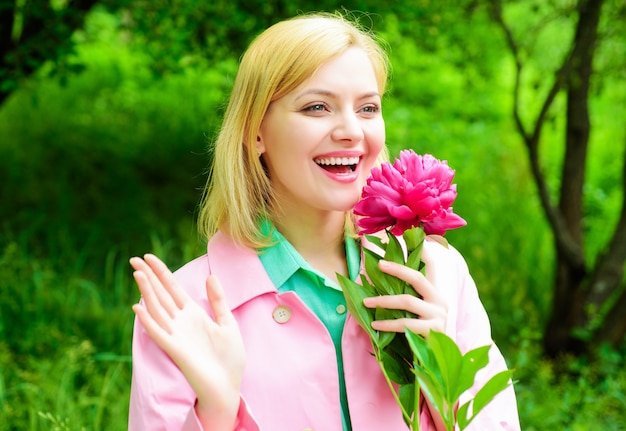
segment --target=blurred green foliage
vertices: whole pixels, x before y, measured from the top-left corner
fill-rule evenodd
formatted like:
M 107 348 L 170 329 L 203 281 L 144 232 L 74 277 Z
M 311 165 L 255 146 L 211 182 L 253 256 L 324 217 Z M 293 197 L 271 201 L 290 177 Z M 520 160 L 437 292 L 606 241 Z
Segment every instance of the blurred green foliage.
M 236 68 L 236 55 L 184 60 L 182 50 L 174 74 L 145 43 L 164 41 L 158 33 L 139 42 L 129 37 L 128 15 L 92 11 L 84 30 L 76 33 L 77 55 L 73 60 L 85 65 L 85 71 L 62 82 L 49 78 L 44 67 L 0 109 L 0 185 L 3 201 L 0 207 L 0 430 L 125 430 L 130 376 L 131 305 L 138 299 L 127 258 L 148 251 L 161 255 L 174 269 L 203 251 L 204 244 L 195 234 L 194 217 L 209 157 L 205 145 L 215 135 Z M 404 12 L 401 2 L 371 17 L 374 28 L 389 43 L 393 67 L 392 84 L 384 106 L 388 142 L 393 156 L 404 147 L 446 159 L 457 172 L 459 195 L 454 209 L 468 221 L 468 227 L 448 233 L 448 239 L 465 255 L 491 319 L 495 338 L 515 372 L 523 430 L 621 430 L 626 409 L 625 353 L 603 350 L 593 358 L 540 359 L 539 341 L 551 295 L 553 254 L 550 232 L 544 221 L 526 163 L 526 155 L 510 121 L 510 65 L 501 39 L 483 13 L 468 13 L 468 21 L 461 20 L 442 2 L 419 2 Z M 617 183 L 620 167 L 616 142 L 623 142 L 626 90 L 615 76 L 597 88 L 593 99 L 594 123 L 585 215 L 589 235 L 588 253 L 597 252 L 618 212 L 622 192 Z M 556 118 L 548 127 L 543 162 L 556 187 L 563 127 Z M 187 23 L 175 23 L 173 13 L 168 33 L 175 39 Z M 201 18 L 207 5 L 180 2 L 180 7 L 198 7 Z M 544 44 L 557 43 L 563 32 L 555 31 Z M 244 14 L 240 34 L 250 37 Z M 541 83 L 542 64 L 532 69 Z M 523 24 L 524 9 L 512 11 Z

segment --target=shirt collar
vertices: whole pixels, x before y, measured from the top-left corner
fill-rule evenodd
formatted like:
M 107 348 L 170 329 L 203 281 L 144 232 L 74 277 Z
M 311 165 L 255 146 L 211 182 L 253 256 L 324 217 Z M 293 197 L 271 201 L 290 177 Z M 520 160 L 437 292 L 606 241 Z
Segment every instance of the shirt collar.
M 259 257 L 263 264 L 269 277 L 278 289 L 297 271 L 301 269 L 315 273 L 321 276 L 297 251 L 281 233 L 274 227 L 270 221 L 266 219 L 261 223 L 261 232 L 263 236 L 270 238 L 272 245 L 259 251 Z M 356 240 L 350 236 L 346 236 L 345 241 L 346 256 L 349 276 L 352 280 L 356 280 L 360 271 L 361 252 L 358 244 Z
M 261 232 L 264 237 L 269 237 L 272 245 L 266 248 L 259 250 L 259 257 L 269 277 L 275 285 L 279 288 L 300 268 L 308 268 L 308 264 L 296 250 L 272 224 L 269 220 L 264 220 L 261 225 Z

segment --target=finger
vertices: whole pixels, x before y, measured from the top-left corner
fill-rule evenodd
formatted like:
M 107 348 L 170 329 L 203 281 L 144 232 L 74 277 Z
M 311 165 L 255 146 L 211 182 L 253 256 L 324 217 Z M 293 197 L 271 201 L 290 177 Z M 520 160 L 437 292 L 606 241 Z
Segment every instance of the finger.
M 402 294 L 400 295 L 383 295 L 372 297 L 368 297 L 364 299 L 363 303 L 366 307 L 371 308 L 381 307 L 387 309 L 402 310 L 411 312 L 415 315 L 429 317 L 431 305 L 416 297 L 406 294 Z
M 422 319 L 417 319 L 401 318 L 401 319 L 373 321 L 371 325 L 373 329 L 379 331 L 404 333 L 406 328 L 419 335 L 426 336 L 434 326 L 434 321 Z
M 409 312 L 423 320 L 438 320 L 445 321 L 447 318 L 447 313 L 445 307 L 439 304 L 428 302 L 410 295 L 384 295 L 373 297 L 364 298 L 363 304 L 369 308 L 379 308 L 398 310 Z
M 152 266 L 143 259 L 137 257 L 133 257 L 130 262 L 133 267 L 138 271 L 144 274 L 148 281 L 155 296 L 164 310 L 166 311 L 170 318 L 174 318 L 181 307 L 176 304 L 168 290 L 164 286 L 160 278 L 156 275 Z
M 189 302 L 190 298 L 184 290 L 180 287 L 173 274 L 165 264 L 165 263 L 156 256 L 152 254 L 146 254 L 144 257 L 145 260 L 152 269 L 178 308 L 182 309 L 187 302 Z
M 435 288 L 423 274 L 416 270 L 401 264 L 380 259 L 379 264 L 379 269 L 383 272 L 396 277 L 410 284 L 416 291 L 420 295 L 425 298 L 431 297 L 434 293 Z
M 145 274 L 152 286 L 154 292 L 159 301 L 170 317 L 174 318 L 182 306 L 177 304 L 171 293 L 171 285 L 176 283 L 171 273 L 162 261 L 153 255 L 146 254 L 144 259 L 138 258 L 133 258 L 131 264 L 136 268 Z M 170 277 L 167 276 L 169 272 Z
M 230 324 L 234 319 L 234 318 L 225 297 L 223 289 L 218 279 L 214 276 L 208 276 L 206 282 L 206 290 L 208 299 L 214 316 L 215 322 L 219 325 Z
M 426 273 L 426 277 L 430 282 L 433 286 L 437 286 L 437 278 L 435 268 L 434 258 L 429 248 L 424 246 L 421 256 L 421 260 L 425 263 Z
M 165 348 L 168 342 L 169 333 L 165 330 L 155 321 L 150 313 L 144 305 L 140 304 L 133 304 L 132 309 L 148 334 L 155 342 L 158 345 L 165 350 Z
M 134 271 L 133 276 L 141 293 L 146 310 L 158 325 L 168 331 L 171 329 L 169 323 L 171 319 L 170 314 L 163 307 L 158 296 L 155 292 L 152 284 L 146 275 L 143 271 Z
M 415 333 L 424 337 L 427 339 L 432 331 L 435 331 L 443 333 L 445 332 L 445 321 L 441 319 L 431 319 L 427 320 L 423 319 L 407 319 L 405 327 L 405 330 L 408 329 Z

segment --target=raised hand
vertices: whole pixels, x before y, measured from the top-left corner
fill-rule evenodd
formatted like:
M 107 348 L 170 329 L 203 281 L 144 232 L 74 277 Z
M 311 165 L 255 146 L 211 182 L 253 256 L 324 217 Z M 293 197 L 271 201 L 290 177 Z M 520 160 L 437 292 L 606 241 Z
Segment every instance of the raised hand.
M 240 398 L 240 385 L 245 365 L 245 353 L 242 338 L 236 321 L 226 303 L 222 288 L 215 277 L 209 276 L 206 282 L 206 292 L 214 316 L 214 320 L 179 286 L 173 275 L 164 263 L 154 255 L 148 254 L 143 258 L 134 257 L 129 261 L 135 270 L 134 277 L 144 300 L 133 306 L 133 310 L 150 337 L 167 353 L 180 369 L 197 395 L 196 411 L 200 420 L 207 429 L 233 429 Z

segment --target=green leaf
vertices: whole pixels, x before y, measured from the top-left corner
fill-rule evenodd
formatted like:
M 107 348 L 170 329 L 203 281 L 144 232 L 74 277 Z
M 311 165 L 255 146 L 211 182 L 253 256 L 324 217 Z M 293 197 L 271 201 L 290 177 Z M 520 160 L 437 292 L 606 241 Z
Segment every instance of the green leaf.
M 415 394 L 416 385 L 413 383 L 400 386 L 398 393 L 400 401 L 409 418 L 412 417 L 415 410 L 415 400 L 416 392 Z M 409 427 L 412 425 L 409 421 L 408 423 L 406 416 L 405 421 Z
M 493 376 L 478 392 L 474 397 L 474 398 L 459 408 L 457 415 L 457 419 L 460 430 L 464 430 L 473 420 L 478 414 L 496 395 L 504 390 L 509 386 L 512 375 L 512 370 L 505 370 Z M 468 418 L 468 412 L 471 407 L 472 413 Z
M 483 346 L 472 350 L 463 355 L 454 340 L 444 333 L 436 331 L 431 331 L 427 340 L 406 328 L 405 332 L 406 338 L 417 362 L 414 366 L 413 372 L 422 391 L 446 424 L 450 426 L 455 423 L 453 407 L 458 401 L 460 395 L 472 386 L 477 372 L 488 364 L 490 346 Z M 460 406 L 456 415 L 456 422 L 461 430 L 465 429 L 480 411 L 499 393 L 508 387 L 513 371 L 506 370 L 497 374 L 487 381 L 471 401 Z M 471 417 L 467 417 L 471 408 Z
M 460 397 L 462 393 L 469 389 L 474 383 L 477 372 L 488 364 L 489 358 L 488 354 L 491 346 L 483 346 L 472 350 L 463 355 L 462 363 L 457 384 L 456 385 L 456 390 L 453 397 L 456 401 Z
M 404 311 L 402 310 L 384 309 L 386 308 L 377 307 L 375 311 L 374 318 L 376 320 L 394 320 L 398 318 L 404 317 Z M 395 332 L 389 332 L 379 331 L 378 334 L 379 339 L 377 344 L 380 349 L 384 349 L 394 338 L 396 334 Z
M 424 267 L 425 269 L 425 265 L 423 261 L 421 261 L 421 255 L 422 249 L 421 247 L 418 249 L 414 250 L 410 252 L 407 258 L 407 261 L 406 266 L 421 271 Z
M 499 393 L 506 389 L 509 385 L 513 372 L 512 370 L 504 370 L 491 377 L 480 390 L 476 393 L 472 407 L 472 419 Z
M 419 363 L 424 367 L 430 369 L 434 368 L 436 365 L 434 358 L 430 349 L 425 339 L 421 336 L 406 328 L 405 333 L 407 339 L 410 347 L 412 351 L 415 355 Z
M 387 355 L 391 357 L 395 361 L 398 366 L 396 369 L 398 381 L 395 383 L 402 384 L 407 384 L 415 382 L 415 376 L 413 372 L 413 363 L 411 359 L 407 361 L 406 358 L 396 347 L 399 341 L 406 338 L 401 336 L 397 336 L 392 339 L 394 340 L 382 351 Z M 411 357 L 412 358 L 412 353 L 410 353 Z
M 383 350 L 379 352 L 381 360 L 383 364 L 384 370 L 383 370 L 392 381 L 398 384 L 402 384 L 406 383 L 406 377 L 401 365 L 395 357 Z
M 397 237 L 388 231 L 388 235 L 389 241 L 385 253 L 384 259 L 393 262 L 404 265 L 405 263 L 404 252 L 400 243 Z
M 470 423 L 471 419 L 467 417 L 469 407 L 473 400 L 470 400 L 458 408 L 456 417 L 460 430 L 464 430 L 468 425 Z
M 419 227 L 415 227 L 405 231 L 403 234 L 403 237 L 407 246 L 407 249 L 409 253 L 419 248 L 421 250 L 422 245 L 425 237 L 425 233 L 423 229 Z
M 365 295 L 365 297 L 370 297 L 377 296 L 378 294 L 373 286 L 368 279 L 364 274 L 360 274 L 361 284 L 361 290 L 363 291 L 363 295 Z
M 421 228 L 412 228 L 412 229 L 405 231 L 403 236 L 407 245 L 407 258 L 406 265 L 421 272 L 425 275 L 425 265 L 421 258 L 425 233 Z
M 456 343 L 448 336 L 441 332 L 435 331 L 431 331 L 428 338 L 428 344 L 432 351 L 441 374 L 444 386 L 444 391 L 446 399 L 451 405 L 457 400 L 453 397 L 458 382 L 462 364 L 462 354 Z
M 391 332 L 379 331 L 378 334 L 378 340 L 376 344 L 379 349 L 383 349 L 387 347 L 393 340 L 395 336 L 395 332 Z
M 371 281 L 378 295 L 389 295 L 394 293 L 394 282 L 392 277 L 382 272 L 378 267 L 378 263 L 381 258 L 372 251 L 365 249 L 364 251 L 365 267 L 367 275 Z
M 408 313 L 404 310 L 389 309 L 380 307 L 377 307 L 374 314 L 376 320 L 393 320 L 406 317 L 412 313 Z
M 367 240 L 367 241 L 377 246 L 383 250 L 387 249 L 386 248 L 386 244 L 384 243 L 380 237 L 373 235 L 364 235 Z
M 422 297 L 415 289 L 411 284 L 405 283 L 404 286 L 403 291 L 402 293 L 416 297 L 421 299 Z M 413 317 L 418 317 L 415 314 L 407 312 L 407 315 L 411 315 Z
M 378 269 L 378 262 L 383 258 L 375 252 L 366 248 L 363 251 L 365 259 L 365 264 L 366 272 L 368 273 L 372 271 L 374 269 Z
M 441 415 L 445 422 L 447 422 L 447 418 L 450 413 L 445 400 L 445 396 L 442 390 L 443 388 L 438 379 L 432 371 L 432 370 L 419 366 L 414 368 L 414 372 L 421 389 L 427 399 L 431 402 L 434 407 Z
M 411 349 L 419 363 L 414 366 L 414 371 L 419 379 L 418 370 L 428 370 L 428 378 L 432 380 L 431 387 L 427 388 L 422 386 L 424 393 L 439 394 L 438 396 L 445 397 L 444 390 L 445 386 L 443 377 L 441 373 L 440 367 L 437 361 L 429 343 L 421 336 L 406 328 L 405 334 Z M 424 379 L 427 377 L 423 376 L 420 378 Z
M 370 326 L 373 319 L 373 312 L 363 305 L 363 301 L 365 297 L 371 296 L 365 291 L 361 285 L 340 274 L 337 274 L 338 280 L 342 288 L 348 309 L 353 317 L 366 332 L 367 332 L 371 339 L 377 339 L 376 331 Z
M 412 371 L 414 358 L 414 355 L 405 336 L 395 336 L 392 341 L 384 350 L 394 357 L 401 365 L 404 372 L 404 378 L 406 383 L 413 382 L 415 377 Z

